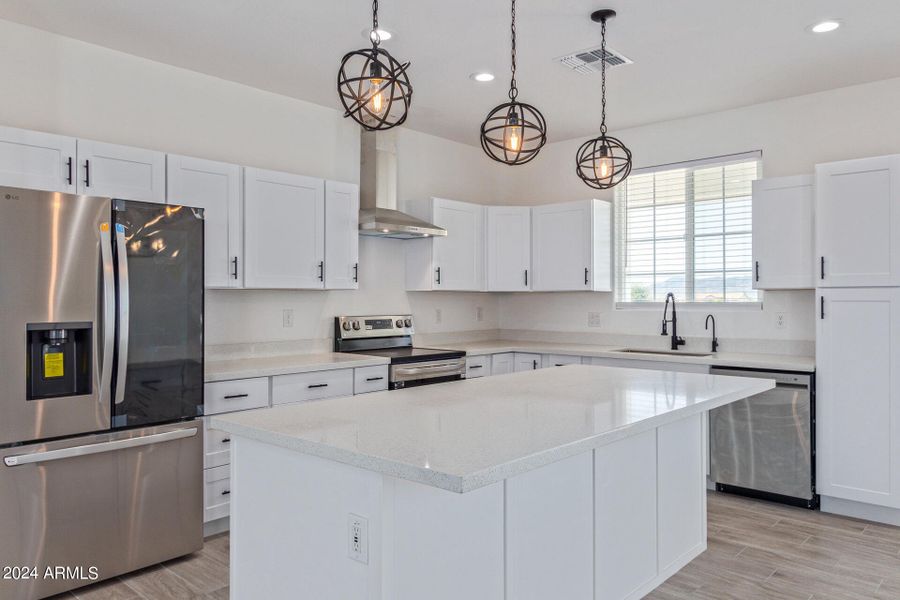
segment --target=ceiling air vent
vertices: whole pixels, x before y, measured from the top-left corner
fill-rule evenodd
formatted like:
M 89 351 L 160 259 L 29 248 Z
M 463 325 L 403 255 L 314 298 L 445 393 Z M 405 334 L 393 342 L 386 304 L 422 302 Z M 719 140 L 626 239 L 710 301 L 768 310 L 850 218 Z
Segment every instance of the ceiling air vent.
M 633 61 L 607 46 L 605 58 L 601 47 L 596 47 L 575 52 L 555 59 L 560 64 L 572 70 L 582 74 L 589 74 L 600 73 L 602 61 L 605 59 L 608 68 L 615 67 L 628 64 L 632 64 Z

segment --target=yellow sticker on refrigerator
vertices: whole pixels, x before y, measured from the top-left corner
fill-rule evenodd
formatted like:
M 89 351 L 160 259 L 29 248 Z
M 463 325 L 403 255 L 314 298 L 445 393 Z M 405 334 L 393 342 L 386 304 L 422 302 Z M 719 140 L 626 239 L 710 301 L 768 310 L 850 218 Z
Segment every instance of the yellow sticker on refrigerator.
M 64 353 L 46 353 L 44 356 L 43 367 L 44 373 L 43 375 L 45 379 L 64 377 Z

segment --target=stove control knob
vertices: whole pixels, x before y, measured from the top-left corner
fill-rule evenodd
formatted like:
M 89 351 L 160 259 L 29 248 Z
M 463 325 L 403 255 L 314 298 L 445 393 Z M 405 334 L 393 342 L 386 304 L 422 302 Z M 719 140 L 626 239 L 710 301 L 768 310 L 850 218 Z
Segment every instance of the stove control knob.
M 342 323 L 342 327 L 344 331 L 349 331 L 351 328 L 351 324 L 349 321 L 345 321 Z
M 395 323 L 396 328 L 403 328 L 404 324 L 404 323 L 402 319 L 397 319 Z
M 352 324 L 352 328 L 355 330 L 359 330 L 360 329 L 360 325 L 359 321 L 354 321 Z
M 410 318 L 406 318 L 404 321 L 405 327 L 409 328 L 410 327 L 412 326 L 412 322 Z

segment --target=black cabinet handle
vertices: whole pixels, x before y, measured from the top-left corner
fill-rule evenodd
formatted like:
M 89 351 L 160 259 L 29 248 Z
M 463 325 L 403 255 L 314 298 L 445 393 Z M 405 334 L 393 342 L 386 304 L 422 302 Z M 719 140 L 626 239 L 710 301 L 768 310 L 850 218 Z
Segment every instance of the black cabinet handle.
M 85 162 L 85 177 L 84 184 L 85 182 L 85 187 L 90 187 L 90 161 L 86 159 Z
M 755 261 L 755 279 L 758 283 L 759 279 L 759 261 Z
M 820 320 L 824 320 L 825 315 L 824 306 L 824 296 L 820 296 Z
M 441 267 L 437 267 L 436 270 L 436 282 L 439 286 L 441 283 Z
M 467 368 L 474 370 L 475 369 L 479 369 L 483 368 L 483 365 L 472 365 Z
M 584 284 L 587 285 L 589 284 L 589 269 L 585 266 L 584 273 Z
M 225 490 L 221 493 L 222 496 L 226 496 L 231 494 L 230 490 Z
M 224 399 L 230 399 L 245 398 L 249 396 L 249 394 L 245 393 L 244 394 L 240 394 L 228 395 L 224 396 Z
M 67 163 L 67 183 L 72 186 L 73 180 L 73 158 L 68 156 Z
M 325 268 L 324 265 L 325 265 L 324 260 L 320 261 L 318 266 L 319 270 L 319 275 L 318 277 L 320 281 L 324 281 Z
M 824 256 L 820 256 L 820 279 L 824 280 L 825 278 L 825 260 Z
M 221 441 L 221 443 L 230 443 L 231 439 L 232 438 L 223 438 Z
M 238 279 L 238 257 L 236 256 L 232 258 L 233 269 L 232 276 L 234 280 Z
M 312 384 L 308 385 L 308 389 L 311 389 L 328 387 L 328 383 L 321 383 L 319 384 Z
M 537 359 L 533 360 L 533 370 L 536 370 L 538 368 L 537 363 Z
M 380 376 L 376 377 L 369 377 L 365 380 L 368 382 L 377 381 L 383 380 L 384 378 L 383 376 Z
M 359 280 L 359 264 L 355 263 L 354 268 L 353 282 L 358 282 Z

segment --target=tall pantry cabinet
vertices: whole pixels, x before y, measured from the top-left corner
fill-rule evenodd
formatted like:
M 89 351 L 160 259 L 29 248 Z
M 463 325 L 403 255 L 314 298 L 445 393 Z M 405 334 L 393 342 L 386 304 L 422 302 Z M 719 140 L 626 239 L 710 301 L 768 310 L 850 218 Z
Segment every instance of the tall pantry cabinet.
M 887 156 L 818 165 L 816 169 L 816 258 L 817 452 L 817 491 L 824 497 L 900 510 L 900 156 Z

